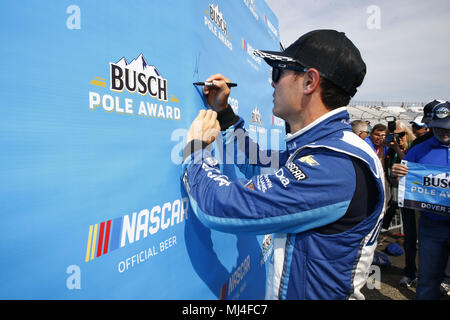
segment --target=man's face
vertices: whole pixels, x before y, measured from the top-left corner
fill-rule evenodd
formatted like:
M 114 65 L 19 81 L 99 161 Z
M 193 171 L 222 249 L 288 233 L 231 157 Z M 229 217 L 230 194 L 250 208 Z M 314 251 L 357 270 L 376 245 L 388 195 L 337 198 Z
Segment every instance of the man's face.
M 368 134 L 367 128 L 366 131 L 360 131 L 358 135 L 361 139 L 365 140 L 367 138 Z
M 425 134 L 428 130 L 428 128 L 424 126 L 422 127 L 419 126 L 413 123 L 412 126 L 412 130 L 415 136 L 418 137 L 419 137 Z
M 370 134 L 370 138 L 375 147 L 380 147 L 380 146 L 384 140 L 386 133 L 385 135 L 385 131 L 379 130 L 375 130 Z
M 286 121 L 290 120 L 290 115 L 298 112 L 298 106 L 302 96 L 302 92 L 299 88 L 299 81 L 302 81 L 303 77 L 302 75 L 297 74 L 293 71 L 284 69 L 277 82 L 272 82 L 272 87 L 275 89 L 273 95 L 274 99 L 273 100 L 274 107 L 273 108 L 273 114 L 278 117 L 279 117 Z
M 450 129 L 436 128 L 432 128 L 434 135 L 438 141 L 444 145 L 450 146 Z

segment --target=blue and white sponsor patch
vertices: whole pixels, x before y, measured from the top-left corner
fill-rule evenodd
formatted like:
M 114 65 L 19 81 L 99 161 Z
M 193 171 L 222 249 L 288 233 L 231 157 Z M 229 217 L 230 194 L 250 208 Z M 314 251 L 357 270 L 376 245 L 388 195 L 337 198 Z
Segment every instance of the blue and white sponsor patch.
M 279 170 L 275 172 L 275 176 L 279 179 L 285 189 L 289 183 L 289 179 L 285 177 L 283 168 L 280 168 Z
M 287 170 L 291 173 L 296 180 L 301 181 L 302 181 L 308 178 L 306 174 L 302 171 L 298 165 L 293 162 L 289 162 L 291 163 L 287 163 L 286 166 Z

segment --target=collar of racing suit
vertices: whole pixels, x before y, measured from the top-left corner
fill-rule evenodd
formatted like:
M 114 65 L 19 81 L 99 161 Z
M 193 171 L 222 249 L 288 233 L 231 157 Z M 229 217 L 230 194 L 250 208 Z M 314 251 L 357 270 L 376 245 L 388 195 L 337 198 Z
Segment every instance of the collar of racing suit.
M 292 134 L 288 134 L 285 139 L 289 153 L 293 152 L 298 148 L 305 145 L 310 144 L 338 131 L 346 130 L 347 131 L 351 131 L 351 127 L 349 124 L 349 115 L 346 107 L 340 107 L 326 113 L 311 123 L 307 126 Z

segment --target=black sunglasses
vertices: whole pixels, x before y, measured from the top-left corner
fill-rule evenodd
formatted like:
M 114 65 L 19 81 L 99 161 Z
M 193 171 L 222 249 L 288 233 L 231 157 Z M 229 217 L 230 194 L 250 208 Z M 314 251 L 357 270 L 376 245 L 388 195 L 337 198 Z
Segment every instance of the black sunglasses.
M 272 66 L 272 80 L 275 84 L 280 79 L 282 71 L 282 69 L 287 69 L 301 72 L 305 72 L 309 69 L 305 67 L 298 65 L 300 66 L 291 65 L 287 65 L 283 63 L 274 63 Z

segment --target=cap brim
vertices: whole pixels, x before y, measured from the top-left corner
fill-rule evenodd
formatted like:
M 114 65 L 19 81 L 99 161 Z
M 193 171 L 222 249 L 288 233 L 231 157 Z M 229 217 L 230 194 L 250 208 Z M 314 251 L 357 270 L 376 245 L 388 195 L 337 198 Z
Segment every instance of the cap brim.
M 423 116 L 423 118 L 421 120 L 422 123 L 428 124 L 431 119 L 431 117 L 429 116 Z
M 436 128 L 450 129 L 450 118 L 448 117 L 444 119 L 435 119 L 430 121 L 427 127 Z
M 291 57 L 284 55 L 283 56 L 283 52 L 269 51 L 264 51 L 255 49 L 253 53 L 255 56 L 260 57 L 264 59 L 266 63 L 272 66 L 274 62 L 288 62 L 299 63 L 297 60 Z
M 420 127 L 426 127 L 428 126 L 424 123 L 419 123 L 415 121 L 412 121 L 408 123 L 413 124 L 414 124 Z

